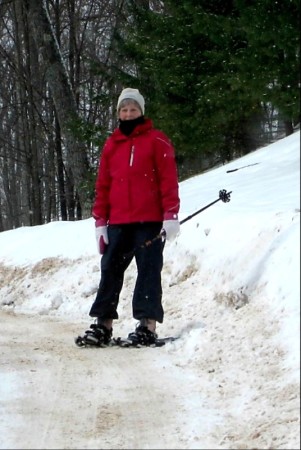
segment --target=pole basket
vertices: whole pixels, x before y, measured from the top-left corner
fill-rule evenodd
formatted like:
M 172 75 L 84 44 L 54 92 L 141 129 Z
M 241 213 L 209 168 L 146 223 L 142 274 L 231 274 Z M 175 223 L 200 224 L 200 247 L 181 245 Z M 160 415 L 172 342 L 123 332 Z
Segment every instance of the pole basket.
M 230 196 L 231 192 L 228 192 L 224 189 L 219 191 L 219 199 L 223 201 L 224 202 L 229 202 L 230 200 Z

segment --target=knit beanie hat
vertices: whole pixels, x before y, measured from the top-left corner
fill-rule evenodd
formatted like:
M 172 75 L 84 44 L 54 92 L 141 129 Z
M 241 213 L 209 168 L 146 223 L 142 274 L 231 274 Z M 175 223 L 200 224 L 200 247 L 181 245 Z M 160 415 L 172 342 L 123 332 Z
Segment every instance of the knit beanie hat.
M 143 115 L 144 113 L 144 109 L 145 103 L 144 98 L 140 93 L 138 89 L 126 88 L 121 92 L 121 93 L 118 99 L 117 106 L 117 111 L 119 111 L 120 104 L 123 100 L 127 99 L 131 99 L 136 101 L 140 107 Z

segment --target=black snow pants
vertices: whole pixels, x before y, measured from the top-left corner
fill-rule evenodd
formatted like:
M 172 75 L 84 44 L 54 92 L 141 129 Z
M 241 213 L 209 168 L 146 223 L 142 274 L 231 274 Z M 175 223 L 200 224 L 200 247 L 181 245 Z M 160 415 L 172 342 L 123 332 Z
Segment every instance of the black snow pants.
M 132 299 L 132 310 L 133 318 L 139 320 L 146 318 L 155 320 L 162 324 L 164 314 L 162 303 L 162 296 L 161 273 L 163 266 L 163 254 L 164 242 L 160 239 L 154 240 L 151 245 L 143 245 L 158 236 L 162 228 L 162 222 L 145 222 L 139 223 L 116 225 L 108 225 L 108 233 L 109 243 L 104 254 L 101 259 L 101 277 L 97 294 L 89 314 L 92 317 L 96 317 L 102 319 L 118 319 L 118 314 L 117 310 L 120 294 L 124 280 L 124 274 L 130 263 L 135 258 L 137 269 L 137 276 Z

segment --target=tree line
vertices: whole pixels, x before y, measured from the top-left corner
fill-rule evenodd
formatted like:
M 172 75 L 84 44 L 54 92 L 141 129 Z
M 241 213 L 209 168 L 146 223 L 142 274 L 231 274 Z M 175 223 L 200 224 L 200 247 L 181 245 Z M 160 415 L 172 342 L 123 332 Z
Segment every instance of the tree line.
M 0 231 L 23 226 L 39 225 L 55 220 L 79 220 L 90 216 L 94 193 L 94 184 L 101 146 L 117 124 L 116 103 L 120 91 L 125 87 L 137 87 L 146 98 L 146 115 L 152 118 L 155 125 L 169 135 L 175 145 L 180 180 L 243 155 L 292 132 L 299 123 L 300 56 L 299 39 L 300 7 L 298 0 L 197 0 L 171 1 L 37 0 L 2 0 L 0 6 Z

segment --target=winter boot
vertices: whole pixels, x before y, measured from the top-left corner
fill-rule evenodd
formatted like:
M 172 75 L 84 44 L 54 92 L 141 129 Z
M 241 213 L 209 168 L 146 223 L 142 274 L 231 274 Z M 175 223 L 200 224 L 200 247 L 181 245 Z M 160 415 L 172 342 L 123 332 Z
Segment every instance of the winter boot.
M 130 341 L 133 346 L 150 346 L 155 345 L 156 340 L 158 336 L 157 335 L 155 331 L 151 331 L 144 323 L 142 320 L 134 332 L 129 333 L 127 340 Z

